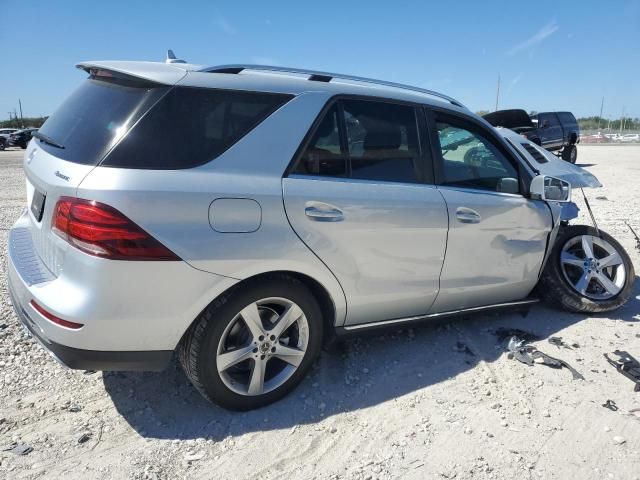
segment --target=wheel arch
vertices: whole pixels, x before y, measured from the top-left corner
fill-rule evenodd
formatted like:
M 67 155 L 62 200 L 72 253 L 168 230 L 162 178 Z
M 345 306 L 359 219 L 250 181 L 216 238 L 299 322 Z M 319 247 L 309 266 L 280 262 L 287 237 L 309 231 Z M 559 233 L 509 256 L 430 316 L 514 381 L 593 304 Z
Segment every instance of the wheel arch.
M 247 287 L 253 284 L 268 281 L 273 278 L 283 277 L 283 276 L 295 279 L 304 285 L 312 294 L 317 301 L 321 310 L 324 330 L 323 337 L 323 344 L 327 344 L 331 342 L 335 336 L 335 331 L 337 324 L 338 309 L 334 300 L 328 289 L 318 280 L 304 273 L 288 270 L 275 270 L 255 274 L 241 280 L 222 292 L 210 301 L 200 313 L 192 320 L 183 333 L 179 343 L 185 338 L 190 330 L 197 322 L 201 314 L 211 305 L 226 296 L 233 294 L 233 292 Z

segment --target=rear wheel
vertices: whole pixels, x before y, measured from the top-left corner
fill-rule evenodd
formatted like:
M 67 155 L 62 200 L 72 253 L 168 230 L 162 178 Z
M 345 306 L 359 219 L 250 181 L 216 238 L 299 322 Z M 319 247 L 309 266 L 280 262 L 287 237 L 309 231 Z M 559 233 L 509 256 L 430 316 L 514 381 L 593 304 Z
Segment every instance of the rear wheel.
M 575 312 L 593 313 L 613 310 L 625 304 L 631 295 L 635 276 L 632 263 L 626 251 L 614 238 L 601 230 L 598 232 L 592 227 L 581 225 L 565 227 L 559 234 L 551 253 L 541 279 L 541 291 L 543 296 L 567 310 Z
M 289 277 L 280 276 L 263 283 L 245 286 L 216 301 L 203 312 L 183 340 L 179 348 L 179 357 L 185 372 L 193 384 L 205 397 L 227 409 L 238 410 L 247 410 L 264 406 L 281 398 L 293 389 L 303 378 L 320 350 L 323 332 L 321 312 L 315 299 L 302 283 Z
M 577 149 L 575 144 L 571 144 L 564 147 L 561 154 L 563 160 L 567 161 L 573 164 L 575 164 L 577 159 Z

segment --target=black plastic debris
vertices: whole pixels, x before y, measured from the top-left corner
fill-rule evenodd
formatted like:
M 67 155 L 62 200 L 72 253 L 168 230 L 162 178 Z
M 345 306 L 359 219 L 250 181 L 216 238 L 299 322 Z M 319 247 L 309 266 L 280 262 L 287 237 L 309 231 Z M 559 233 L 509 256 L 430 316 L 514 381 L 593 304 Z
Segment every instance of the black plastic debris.
M 619 372 L 634 382 L 635 382 L 634 392 L 640 392 L 640 363 L 626 351 L 615 350 L 612 355 L 618 356 L 618 360 L 611 359 L 606 353 L 604 356 L 608 362 L 610 364 Z
M 565 349 L 579 348 L 579 344 L 575 342 L 570 344 L 565 343 L 562 338 L 563 337 L 557 336 L 553 336 L 555 337 L 549 337 L 548 342 L 555 346 L 559 348 L 567 348 Z
M 14 448 L 10 450 L 12 454 L 13 453 L 17 455 L 27 455 L 33 451 L 33 447 L 30 446 L 26 444 L 19 444 L 14 447 Z
M 500 343 L 515 336 L 527 342 L 535 341 L 540 340 L 539 336 L 531 332 L 526 331 L 519 329 L 501 327 L 492 332 L 497 338 Z
M 563 367 L 567 368 L 572 374 L 573 380 L 584 380 L 584 377 L 576 370 L 566 362 L 560 359 L 550 356 L 539 350 L 534 346 L 527 344 L 527 341 L 516 336 L 512 336 L 507 343 L 507 347 L 510 357 L 515 359 L 530 366 L 534 366 L 534 363 L 539 363 L 550 367 L 559 369 Z
M 92 435 L 90 432 L 85 432 L 87 433 L 83 433 L 77 440 L 79 444 L 81 444 L 85 443 L 89 440 L 91 439 Z
M 614 412 L 618 410 L 618 408 L 615 401 L 608 399 L 602 406 Z

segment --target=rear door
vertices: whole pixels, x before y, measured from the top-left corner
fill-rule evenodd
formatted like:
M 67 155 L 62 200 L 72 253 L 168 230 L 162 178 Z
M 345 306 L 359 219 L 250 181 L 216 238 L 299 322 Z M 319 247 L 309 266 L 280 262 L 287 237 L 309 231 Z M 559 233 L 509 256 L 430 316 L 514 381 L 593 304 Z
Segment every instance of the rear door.
M 518 162 L 492 131 L 470 118 L 433 111 L 429 116 L 432 127 L 437 186 L 446 201 L 450 223 L 445 261 L 440 279 L 440 292 L 432 309 L 434 313 L 487 305 L 522 299 L 528 295 L 537 282 L 552 224 L 551 213 L 544 202 L 530 200 L 521 195 Z
M 328 267 L 340 282 L 347 300 L 347 324 L 365 323 L 424 314 L 428 312 L 438 292 L 440 272 L 445 251 L 448 219 L 443 198 L 431 182 L 432 178 L 429 150 L 418 131 L 425 131 L 423 113 L 413 106 L 372 100 L 344 99 L 330 104 L 312 129 L 289 175 L 283 179 L 284 204 L 290 223 L 300 238 Z

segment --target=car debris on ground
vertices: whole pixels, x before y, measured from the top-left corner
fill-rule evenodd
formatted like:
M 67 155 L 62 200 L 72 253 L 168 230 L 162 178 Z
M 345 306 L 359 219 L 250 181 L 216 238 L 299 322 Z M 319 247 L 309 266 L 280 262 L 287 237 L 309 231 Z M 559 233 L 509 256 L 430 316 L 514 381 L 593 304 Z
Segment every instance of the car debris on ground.
M 618 358 L 617 360 L 610 358 L 606 353 L 604 356 L 610 365 L 611 364 L 618 372 L 635 382 L 634 392 L 640 392 L 640 363 L 626 351 L 615 350 L 612 355 L 616 355 Z
M 566 367 L 572 374 L 573 380 L 584 380 L 584 377 L 576 370 L 566 362 L 560 359 L 550 356 L 539 350 L 534 346 L 527 343 L 527 341 L 516 336 L 512 336 L 507 343 L 507 347 L 510 358 L 514 358 L 519 361 L 527 365 L 532 366 L 537 363 L 549 366 L 553 368 L 559 368 Z

